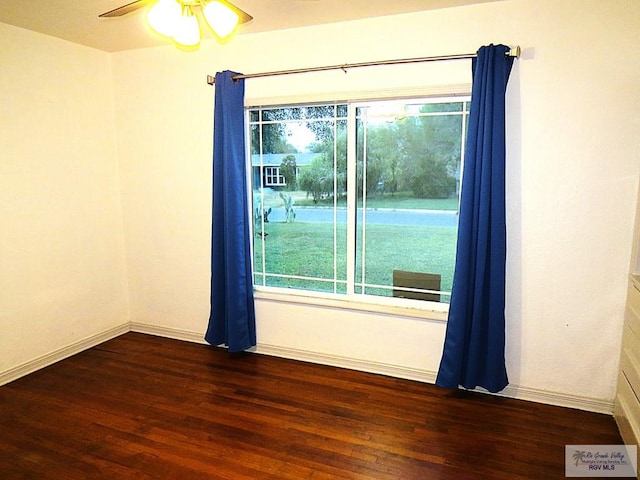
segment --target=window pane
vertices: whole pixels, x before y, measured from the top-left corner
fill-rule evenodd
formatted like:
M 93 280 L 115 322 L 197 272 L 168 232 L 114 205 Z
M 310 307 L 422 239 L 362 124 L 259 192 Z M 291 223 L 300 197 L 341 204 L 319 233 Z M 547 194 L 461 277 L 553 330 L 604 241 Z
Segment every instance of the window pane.
M 346 293 L 346 212 L 343 207 L 346 188 L 346 121 L 337 119 L 335 105 L 308 107 L 290 107 L 262 111 L 262 121 L 252 125 L 252 170 L 254 221 L 254 269 L 256 285 L 337 293 Z M 260 129 L 261 135 L 253 134 L 254 127 Z M 250 111 L 249 118 L 255 118 Z
M 358 217 L 356 248 L 356 293 L 386 296 L 394 296 L 448 302 L 452 281 L 457 233 L 458 198 L 464 116 L 460 113 L 425 115 L 434 112 L 462 112 L 462 103 L 413 105 L 396 102 L 380 102 L 372 106 L 358 109 L 357 137 Z

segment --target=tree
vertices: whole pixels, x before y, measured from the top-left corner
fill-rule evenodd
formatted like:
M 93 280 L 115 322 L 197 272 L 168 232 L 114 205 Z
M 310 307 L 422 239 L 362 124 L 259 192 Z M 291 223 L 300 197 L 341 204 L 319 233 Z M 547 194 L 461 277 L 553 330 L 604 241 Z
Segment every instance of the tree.
M 273 124 L 264 124 L 260 129 L 258 125 L 251 125 L 251 153 L 256 154 L 261 152 L 264 154 L 271 154 L 298 153 L 296 148 L 288 142 L 285 125 L 281 123 L 275 123 Z
M 415 165 L 407 179 L 409 187 L 415 196 L 421 198 L 436 198 L 441 199 L 450 197 L 455 192 L 456 186 L 456 179 L 448 173 L 446 164 L 440 162 L 434 157 L 432 153 L 426 153 L 424 157 L 412 159 Z
M 300 172 L 299 183 L 300 188 L 312 196 L 314 203 L 318 203 L 318 201 L 330 195 L 334 189 L 334 173 L 332 163 L 328 161 L 324 155 L 319 155 L 312 160 L 311 164 L 306 167 Z
M 315 127 L 331 133 L 327 133 L 321 140 L 315 143 L 311 148 L 313 152 L 318 154 L 310 165 L 301 170 L 299 181 L 300 188 L 311 194 L 316 204 L 320 199 L 334 197 L 334 193 L 338 196 L 344 195 L 347 188 L 347 152 L 346 145 L 347 139 L 346 122 L 341 120 L 334 127 L 328 128 L 327 123 L 334 124 L 334 122 L 314 122 L 318 124 L 325 124 L 325 127 Z
M 252 133 L 252 152 L 257 154 L 260 150 L 260 141 L 262 141 L 262 153 L 298 153 L 296 148 L 288 142 L 287 122 L 294 123 L 301 122 L 310 131 L 314 133 L 317 142 L 322 142 L 329 137 L 333 137 L 334 127 L 334 119 L 338 116 L 344 117 L 346 113 L 346 105 L 320 105 L 314 106 L 288 107 L 251 111 Z M 259 117 L 262 124 L 262 128 L 256 123 Z
M 461 156 L 462 116 L 462 102 L 453 104 L 446 102 L 438 104 L 424 104 L 420 110 L 421 115 L 408 114 L 388 122 L 375 121 L 366 125 L 366 137 L 361 122 L 357 128 L 357 180 L 359 197 L 366 190 L 367 196 L 382 191 L 394 193 L 401 190 L 410 190 L 416 197 L 429 198 L 446 198 L 455 193 Z M 316 201 L 336 195 L 343 195 L 347 187 L 347 152 L 346 105 L 324 105 L 269 109 L 252 112 L 254 123 L 261 114 L 261 125 L 252 125 L 252 152 L 295 154 L 297 150 L 288 140 L 293 131 L 294 123 L 313 133 L 316 142 L 304 148 L 318 154 L 312 165 L 302 167 L 300 175 L 296 179 L 295 155 L 288 155 L 281 163 L 281 172 L 290 189 L 298 187 L 307 191 Z
M 294 155 L 288 155 L 283 158 L 280 167 L 280 174 L 284 177 L 287 187 L 287 189 L 291 191 L 296 189 L 297 180 L 296 175 L 297 167 L 295 157 Z
M 305 126 L 314 133 L 317 141 L 321 143 L 328 141 L 333 142 L 335 127 L 336 125 L 340 131 L 340 124 L 345 124 L 346 129 L 346 105 L 322 105 L 310 107 L 301 107 L 301 115 L 305 120 L 324 119 L 321 121 L 308 121 Z
M 401 153 L 401 165 L 402 177 L 415 196 L 423 198 L 447 198 L 456 192 L 456 169 L 460 160 L 462 117 L 457 115 L 441 115 L 437 116 L 408 117 L 398 122 L 399 132 L 399 145 Z
M 382 184 L 382 189 L 393 193 L 397 192 L 399 171 L 398 169 L 400 152 L 398 145 L 397 126 L 384 124 L 367 126 L 366 139 L 366 145 L 364 140 L 364 132 L 362 128 L 358 128 L 358 181 L 359 195 L 362 195 L 362 176 L 364 172 L 364 150 L 366 146 L 366 180 L 367 196 L 380 192 L 379 184 Z

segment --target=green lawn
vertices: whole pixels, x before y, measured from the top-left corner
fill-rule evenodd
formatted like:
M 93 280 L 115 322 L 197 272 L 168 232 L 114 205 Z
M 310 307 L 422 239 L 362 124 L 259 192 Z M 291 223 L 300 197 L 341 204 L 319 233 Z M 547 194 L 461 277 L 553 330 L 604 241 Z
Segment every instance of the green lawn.
M 366 199 L 368 208 L 384 208 L 407 209 L 442 210 L 449 211 L 458 211 L 458 198 L 436 199 L 416 198 L 405 192 L 393 195 L 388 194 L 372 196 Z
M 263 239 L 256 235 L 254 246 L 255 285 L 265 285 L 342 293 L 346 291 L 344 284 L 340 282 L 346 280 L 346 225 L 339 225 L 335 269 L 336 273 L 334 277 L 333 224 L 296 222 L 292 223 L 270 222 L 267 229 L 268 236 Z M 392 286 L 392 270 L 397 269 L 441 274 L 442 278 L 442 291 L 451 291 L 455 252 L 456 228 L 447 227 L 368 225 L 366 233 L 367 245 L 365 259 L 366 268 L 365 281 L 369 284 Z M 310 277 L 332 281 L 328 282 L 271 277 L 263 277 L 262 272 Z M 357 281 L 361 280 L 361 251 L 358 247 Z M 391 295 L 391 290 L 378 289 L 365 292 L 380 295 Z M 441 301 L 448 302 L 448 296 L 443 296 Z M 334 290 L 334 278 L 339 279 Z

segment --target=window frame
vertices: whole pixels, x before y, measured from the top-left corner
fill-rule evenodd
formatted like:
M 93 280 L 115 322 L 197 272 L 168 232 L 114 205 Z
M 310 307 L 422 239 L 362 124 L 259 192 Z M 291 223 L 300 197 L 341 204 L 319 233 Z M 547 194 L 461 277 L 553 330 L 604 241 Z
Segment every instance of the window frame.
M 259 300 L 265 300 L 279 303 L 329 307 L 358 311 L 418 318 L 425 320 L 446 322 L 450 303 L 362 294 L 353 292 L 355 281 L 355 242 L 348 242 L 347 259 L 347 293 L 333 293 L 258 285 L 254 285 L 254 297 Z M 413 100 L 426 100 L 458 102 L 467 102 L 468 107 L 465 111 L 468 120 L 471 90 L 470 85 L 455 85 L 450 87 L 440 86 L 423 91 L 407 94 L 385 92 L 381 95 L 349 95 L 346 99 L 342 97 L 324 100 L 322 99 L 306 102 L 286 97 L 250 101 L 245 104 L 247 164 L 251 167 L 251 133 L 250 110 L 261 109 L 286 108 L 301 106 L 333 105 L 347 104 L 348 118 L 356 119 L 356 108 L 378 101 Z M 348 191 L 355 191 L 357 179 L 355 173 L 357 163 L 355 157 L 357 146 L 355 140 L 356 136 L 357 121 L 347 123 L 347 156 L 354 161 L 347 161 Z M 357 195 L 351 193 L 347 198 L 347 234 L 348 238 L 355 238 L 357 207 Z M 252 263 L 254 259 L 254 236 L 252 230 L 251 241 Z M 465 132 L 463 128 L 461 157 L 464 158 L 464 138 Z M 247 172 L 248 184 L 252 186 L 251 172 Z M 460 180 L 464 170 L 462 161 L 460 175 Z M 252 188 L 248 188 L 248 195 L 252 196 Z

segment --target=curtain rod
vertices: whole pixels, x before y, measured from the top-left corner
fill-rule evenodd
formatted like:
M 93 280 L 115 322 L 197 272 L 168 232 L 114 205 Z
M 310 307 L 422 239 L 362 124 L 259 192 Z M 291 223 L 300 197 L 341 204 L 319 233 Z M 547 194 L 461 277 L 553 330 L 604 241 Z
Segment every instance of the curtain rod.
M 474 52 L 473 54 L 462 54 L 438 56 L 410 58 L 356 63 L 305 68 L 246 74 L 239 74 L 232 77 L 233 80 L 283 75 L 306 73 L 333 70 L 343 70 L 346 74 L 346 69 L 372 66 L 404 64 L 440 61 L 471 59 L 477 56 Z M 521 52 L 520 46 L 516 46 L 508 51 L 505 55 L 518 58 Z M 207 84 L 214 85 L 216 78 L 212 75 L 207 75 Z

